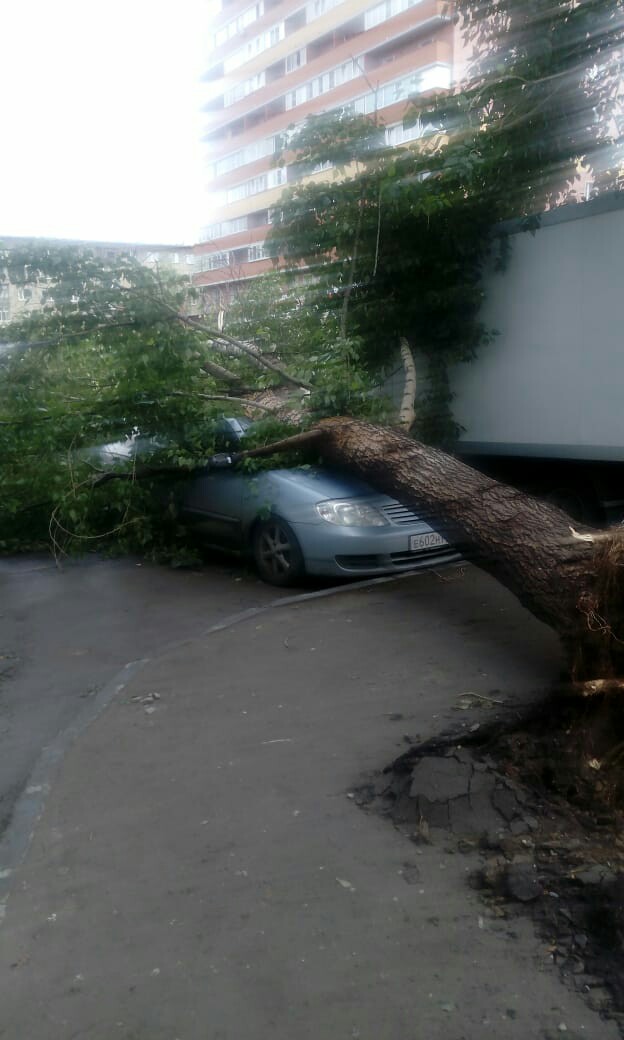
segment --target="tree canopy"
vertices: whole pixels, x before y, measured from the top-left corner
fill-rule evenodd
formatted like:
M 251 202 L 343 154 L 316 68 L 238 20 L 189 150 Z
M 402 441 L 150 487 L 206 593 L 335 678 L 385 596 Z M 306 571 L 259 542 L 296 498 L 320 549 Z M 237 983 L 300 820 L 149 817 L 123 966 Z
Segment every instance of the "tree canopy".
M 97 446 L 126 441 L 137 434 L 152 444 L 155 462 L 168 473 L 177 466 L 181 475 L 202 464 L 215 449 L 215 418 L 246 412 L 258 420 L 254 437 L 260 444 L 274 437 L 306 398 L 308 420 L 337 411 L 379 416 L 383 403 L 369 393 L 371 386 L 353 364 L 353 344 L 343 343 L 341 351 L 331 352 L 327 343 L 333 343 L 332 316 L 276 276 L 255 284 L 229 311 L 227 332 L 203 317 L 197 293 L 187 281 L 143 266 L 128 255 L 102 260 L 89 251 L 35 243 L 31 247 L 3 252 L 4 276 L 15 284 L 43 286 L 43 307 L 0 329 L 0 451 L 2 455 L 3 494 L 0 504 L 0 549 L 40 545 L 50 536 L 57 547 L 90 547 L 99 543 L 180 555 L 185 532 L 162 522 L 166 508 L 158 475 L 139 481 L 99 484 Z

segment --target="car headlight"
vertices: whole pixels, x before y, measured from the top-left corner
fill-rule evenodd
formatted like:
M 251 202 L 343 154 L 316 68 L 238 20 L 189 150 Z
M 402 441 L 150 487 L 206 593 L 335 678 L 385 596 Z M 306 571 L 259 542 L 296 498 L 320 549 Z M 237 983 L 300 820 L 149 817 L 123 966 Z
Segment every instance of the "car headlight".
M 378 509 L 368 504 L 354 500 L 329 500 L 316 504 L 316 510 L 321 518 L 330 523 L 342 526 L 355 526 L 359 527 L 380 526 L 385 526 L 388 522 Z

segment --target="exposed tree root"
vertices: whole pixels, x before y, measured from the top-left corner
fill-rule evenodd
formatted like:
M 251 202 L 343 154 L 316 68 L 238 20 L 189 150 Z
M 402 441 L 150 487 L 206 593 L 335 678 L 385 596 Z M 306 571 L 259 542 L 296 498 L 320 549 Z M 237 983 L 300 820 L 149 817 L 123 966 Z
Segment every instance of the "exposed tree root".
M 530 913 L 544 941 L 540 951 L 547 965 L 561 970 L 562 978 L 584 996 L 595 1010 L 624 1026 L 624 719 L 619 696 L 596 696 L 588 700 L 558 695 L 541 701 L 521 714 L 498 715 L 492 723 L 482 723 L 476 731 L 456 730 L 414 746 L 354 792 L 357 804 L 388 817 L 415 843 L 443 841 L 445 848 L 471 856 L 470 883 L 481 892 L 489 914 L 498 919 Z

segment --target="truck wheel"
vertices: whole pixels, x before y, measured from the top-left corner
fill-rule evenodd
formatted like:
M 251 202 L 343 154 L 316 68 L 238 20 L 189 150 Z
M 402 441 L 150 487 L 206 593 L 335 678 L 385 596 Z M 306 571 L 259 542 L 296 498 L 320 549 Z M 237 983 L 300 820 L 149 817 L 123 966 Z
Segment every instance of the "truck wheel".
M 283 587 L 298 583 L 305 574 L 304 559 L 295 535 L 289 525 L 281 517 L 274 516 L 257 524 L 252 534 L 252 550 L 257 569 L 262 579 L 271 584 Z

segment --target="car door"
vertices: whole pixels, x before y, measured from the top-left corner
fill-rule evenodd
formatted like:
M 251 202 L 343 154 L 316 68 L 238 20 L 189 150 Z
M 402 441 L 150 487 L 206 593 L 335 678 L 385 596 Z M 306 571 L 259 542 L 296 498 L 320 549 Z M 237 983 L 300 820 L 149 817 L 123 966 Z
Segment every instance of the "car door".
M 181 510 L 183 519 L 209 541 L 229 546 L 239 546 L 242 540 L 242 531 L 241 508 L 245 478 L 244 474 L 229 470 L 217 470 L 212 472 L 208 471 L 193 478 L 183 490 L 181 500 Z

